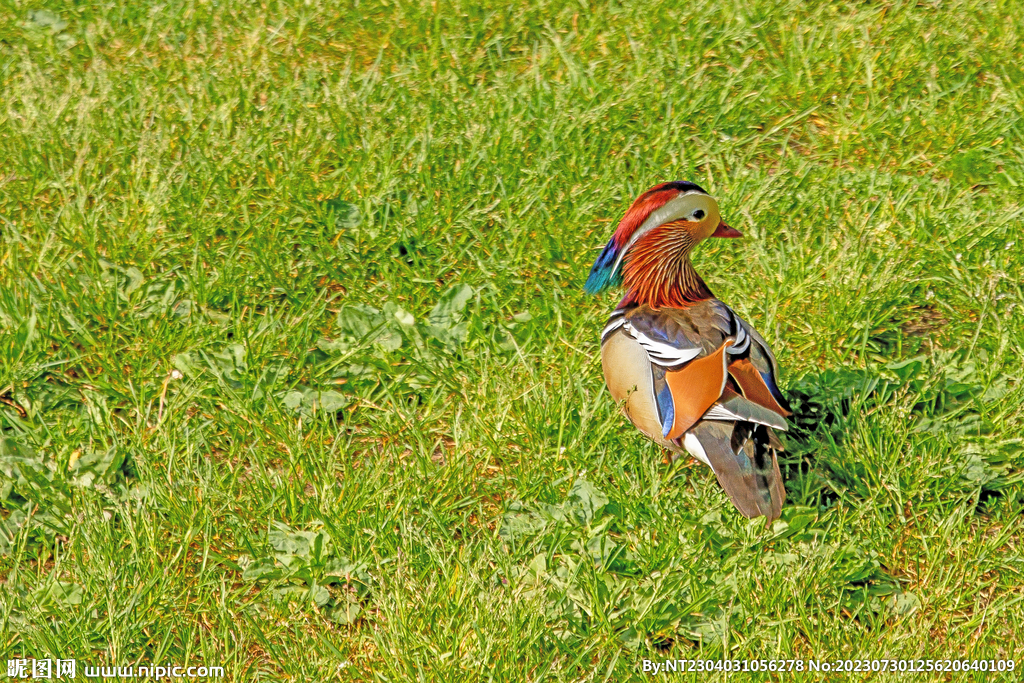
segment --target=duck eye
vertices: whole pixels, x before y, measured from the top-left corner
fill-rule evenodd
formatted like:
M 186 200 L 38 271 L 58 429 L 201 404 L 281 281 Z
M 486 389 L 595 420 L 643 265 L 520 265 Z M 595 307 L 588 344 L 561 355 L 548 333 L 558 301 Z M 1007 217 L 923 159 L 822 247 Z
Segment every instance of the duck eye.
M 698 209 L 692 213 L 692 217 L 697 220 L 700 220 L 704 218 L 705 214 L 704 210 Z

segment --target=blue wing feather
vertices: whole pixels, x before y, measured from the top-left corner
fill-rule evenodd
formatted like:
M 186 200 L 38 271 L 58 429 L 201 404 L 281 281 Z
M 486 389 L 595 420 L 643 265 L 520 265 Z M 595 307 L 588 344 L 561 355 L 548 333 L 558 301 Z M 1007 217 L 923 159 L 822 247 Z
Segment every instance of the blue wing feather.
M 663 438 L 667 438 L 674 424 L 674 407 L 673 398 L 669 387 L 667 382 L 656 395 L 658 405 L 662 420 L 663 430 Z
M 777 386 L 771 373 L 758 371 L 765 384 L 776 401 L 786 410 L 790 410 L 788 402 L 782 394 L 780 390 Z
M 674 400 L 665 377 L 666 372 L 664 368 L 652 364 L 652 370 L 653 390 L 658 408 L 659 414 L 663 429 L 663 438 L 667 438 L 674 424 Z

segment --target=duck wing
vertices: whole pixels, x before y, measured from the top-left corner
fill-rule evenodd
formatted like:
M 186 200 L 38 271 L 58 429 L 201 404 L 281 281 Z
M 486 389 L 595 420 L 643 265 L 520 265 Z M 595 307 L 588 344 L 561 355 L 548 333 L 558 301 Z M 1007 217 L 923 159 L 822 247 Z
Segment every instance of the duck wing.
M 777 363 L 764 339 L 721 301 L 710 299 L 683 309 L 636 306 L 614 311 L 602 334 L 602 357 L 606 382 L 614 398 L 624 402 L 625 413 L 645 435 L 674 451 L 684 449 L 711 466 L 724 489 L 744 515 L 777 517 L 784 495 L 776 454 L 782 448 L 772 429 L 787 430 L 788 406 L 777 386 Z

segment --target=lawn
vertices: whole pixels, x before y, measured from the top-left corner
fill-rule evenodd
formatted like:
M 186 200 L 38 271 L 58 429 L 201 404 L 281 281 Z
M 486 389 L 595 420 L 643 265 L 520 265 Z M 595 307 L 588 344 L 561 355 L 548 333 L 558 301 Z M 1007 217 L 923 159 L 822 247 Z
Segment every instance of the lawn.
M 1024 663 L 1024 73 L 1024 17 L 1016 0 L 883 1 L 481 2 L 169 0 L 165 2 L 0 0 L 0 646 L 5 659 L 76 659 L 80 679 L 88 666 L 224 666 L 226 681 L 616 681 L 644 678 L 643 660 L 944 659 L 1015 660 L 1016 673 L 842 674 L 842 680 L 1017 680 Z M 672 465 L 621 416 L 602 383 L 598 335 L 618 295 L 586 296 L 581 288 L 589 267 L 633 198 L 653 183 L 692 179 L 718 197 L 725 219 L 746 237 L 702 244 L 694 261 L 715 294 L 760 330 L 779 356 L 782 388 L 796 409 L 783 468 L 789 498 L 773 526 L 739 516 L 705 465 L 683 460 Z M 732 680 L 821 680 L 824 673 L 733 674 Z

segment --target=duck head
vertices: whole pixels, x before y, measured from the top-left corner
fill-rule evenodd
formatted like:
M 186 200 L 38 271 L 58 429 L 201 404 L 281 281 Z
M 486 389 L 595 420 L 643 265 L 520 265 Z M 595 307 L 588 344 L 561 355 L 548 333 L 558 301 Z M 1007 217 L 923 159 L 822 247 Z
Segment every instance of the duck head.
M 689 253 L 699 242 L 709 237 L 742 237 L 741 233 L 727 225 L 720 217 L 717 201 L 695 182 L 675 181 L 657 185 L 642 193 L 627 210 L 612 237 L 594 264 L 584 287 L 588 293 L 594 294 L 624 283 L 628 291 L 621 305 L 632 302 L 649 304 L 654 306 L 679 305 L 708 298 L 712 295 L 690 264 Z
M 612 237 L 594 264 L 585 285 L 585 291 L 594 294 L 623 283 L 623 270 L 631 270 L 630 264 L 636 260 L 635 256 L 655 256 L 650 251 L 661 251 L 661 261 L 679 258 L 685 259 L 696 244 L 709 237 L 742 237 L 741 233 L 722 221 L 716 200 L 697 184 L 685 181 L 675 181 L 656 185 L 640 195 L 625 213 Z M 636 265 L 642 265 L 651 259 L 642 257 Z

